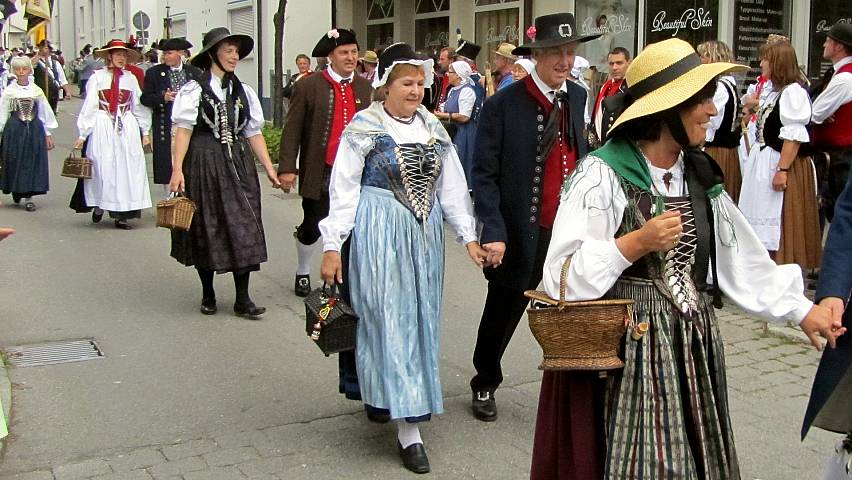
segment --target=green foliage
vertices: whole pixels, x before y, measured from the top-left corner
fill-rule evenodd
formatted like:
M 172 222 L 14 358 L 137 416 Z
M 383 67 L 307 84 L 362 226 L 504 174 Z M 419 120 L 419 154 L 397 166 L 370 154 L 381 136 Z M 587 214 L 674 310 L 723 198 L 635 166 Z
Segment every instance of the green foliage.
M 262 129 L 262 134 L 265 140 L 270 157 L 273 163 L 277 162 L 279 154 L 280 145 L 282 129 L 276 128 L 270 123 L 266 123 Z

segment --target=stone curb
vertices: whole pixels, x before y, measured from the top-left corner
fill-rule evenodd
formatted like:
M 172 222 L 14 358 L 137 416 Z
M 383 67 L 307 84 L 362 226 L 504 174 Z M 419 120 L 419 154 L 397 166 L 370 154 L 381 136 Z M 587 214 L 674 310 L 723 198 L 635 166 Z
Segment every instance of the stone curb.
M 807 336 L 805 334 L 799 327 L 792 324 L 781 324 L 766 322 L 764 325 L 764 331 L 766 335 L 788 340 L 792 342 L 810 345 L 811 343 Z
M 0 403 L 2 403 L 3 412 L 3 417 L 6 421 L 7 429 L 11 430 L 10 420 L 12 389 L 6 366 L 1 355 L 0 357 Z M 2 453 L 5 443 L 5 439 L 0 439 L 0 453 Z

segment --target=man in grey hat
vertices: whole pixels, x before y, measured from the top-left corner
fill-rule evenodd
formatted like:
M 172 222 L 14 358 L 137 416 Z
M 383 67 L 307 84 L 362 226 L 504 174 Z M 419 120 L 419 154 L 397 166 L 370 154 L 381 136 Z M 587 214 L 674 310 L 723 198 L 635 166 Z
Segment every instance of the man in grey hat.
M 824 43 L 823 57 L 833 63 L 833 73 L 822 91 L 813 101 L 811 121 L 814 125 L 811 131 L 811 142 L 813 146 L 826 152 L 830 158 L 828 178 L 828 189 L 824 192 L 827 216 L 831 221 L 834 200 L 845 186 L 852 157 L 852 25 L 838 23 L 831 27 Z

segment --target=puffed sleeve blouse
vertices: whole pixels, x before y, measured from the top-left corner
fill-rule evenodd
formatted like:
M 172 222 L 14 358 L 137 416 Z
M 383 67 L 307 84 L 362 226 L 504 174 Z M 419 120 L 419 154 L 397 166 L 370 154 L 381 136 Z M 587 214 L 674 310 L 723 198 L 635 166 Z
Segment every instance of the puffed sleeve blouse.
M 570 187 L 563 191 L 544 268 L 543 283 L 549 296 L 559 298 L 560 271 L 569 255 L 571 260 L 566 279 L 568 301 L 594 300 L 604 296 L 630 264 L 616 246 L 615 237 L 628 202 L 616 173 L 599 157 L 588 156 L 581 162 L 570 180 Z M 814 304 L 805 297 L 801 270 L 796 264 L 776 266 L 746 220 L 726 193 L 722 193 L 711 201 L 715 220 L 715 241 L 719 286 L 728 297 L 747 311 L 769 320 L 801 322 Z M 667 171 L 648 164 L 656 189 L 668 196 L 687 195 L 685 182 L 677 180 L 683 177 L 683 162 L 681 158 L 670 171 L 674 176 L 667 190 L 663 176 Z
M 6 87 L 0 97 L 0 133 L 4 130 L 6 124 L 12 112 L 12 100 L 15 98 L 35 98 L 38 105 L 38 118 L 43 123 L 45 136 L 51 136 L 51 130 L 58 128 L 58 123 L 52 110 L 42 90 L 31 81 L 26 85 L 20 85 L 15 82 Z
M 173 126 L 192 131 L 197 122 L 199 105 L 201 94 L 201 86 L 194 80 L 190 80 L 178 92 L 173 104 L 172 115 Z M 260 102 L 256 93 L 248 84 L 242 84 L 248 102 L 250 118 L 242 134 L 245 138 L 250 138 L 261 133 L 262 128 L 265 122 Z M 211 74 L 210 83 L 211 89 L 220 101 L 225 101 L 226 97 L 225 92 L 221 85 L 221 81 Z
M 806 90 L 797 83 L 793 83 L 780 90 L 780 100 L 778 91 L 771 92 L 766 98 L 766 102 L 778 102 L 775 108 L 780 108 L 779 114 L 782 126 L 779 135 L 780 139 L 803 143 L 809 141 L 809 136 L 806 128 L 811 118 L 811 105 L 809 96 Z
M 339 251 L 352 230 L 360 197 L 362 173 L 369 144 L 359 145 L 351 141 L 341 141 L 333 167 L 329 186 L 330 208 L 328 217 L 320 222 L 319 227 L 322 235 L 324 251 Z M 444 219 L 454 228 L 459 243 L 465 244 L 478 240 L 472 204 L 461 164 L 454 147 L 450 147 L 435 187 L 438 200 L 434 208 L 441 208 Z M 426 143 L 431 139 L 420 115 L 412 125 L 396 125 L 387 132 L 397 144 L 406 143 Z M 394 122 L 387 116 L 386 123 Z

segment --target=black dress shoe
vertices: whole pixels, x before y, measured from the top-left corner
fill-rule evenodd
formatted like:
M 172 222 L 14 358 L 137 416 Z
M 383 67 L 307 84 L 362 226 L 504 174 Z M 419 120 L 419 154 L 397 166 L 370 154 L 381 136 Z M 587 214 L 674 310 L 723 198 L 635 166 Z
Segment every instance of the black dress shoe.
M 428 458 L 426 454 L 425 448 L 422 443 L 415 443 L 403 449 L 398 440 L 397 444 L 400 457 L 401 458 L 406 469 L 418 474 L 422 474 L 430 472 L 430 467 Z
M 115 228 L 123 230 L 131 230 L 133 227 L 127 223 L 127 221 L 123 219 L 119 219 L 114 221 Z
M 367 411 L 367 416 L 368 420 L 374 423 L 384 424 L 390 422 L 390 414 L 385 412 L 375 412 Z
M 256 320 L 266 311 L 266 307 L 258 307 L 252 302 L 245 304 L 234 304 L 234 313 L 239 316 L 247 318 L 247 319 Z
M 497 420 L 497 412 L 496 401 L 493 392 L 487 391 L 474 391 L 472 397 L 472 408 L 474 416 L 481 421 L 491 422 Z
M 295 284 L 294 289 L 296 296 L 302 297 L 306 297 L 311 291 L 311 283 L 309 275 L 296 275 L 295 280 Z
M 25 210 L 28 212 L 32 212 L 36 211 L 36 205 L 32 202 L 27 202 L 25 205 Z
M 216 314 L 218 310 L 215 297 L 211 299 L 209 298 L 203 298 L 199 309 L 202 314 L 207 315 L 211 315 Z
M 92 211 L 92 222 L 95 223 L 99 223 L 102 219 L 104 212 L 103 210 L 100 210 L 96 208 Z

